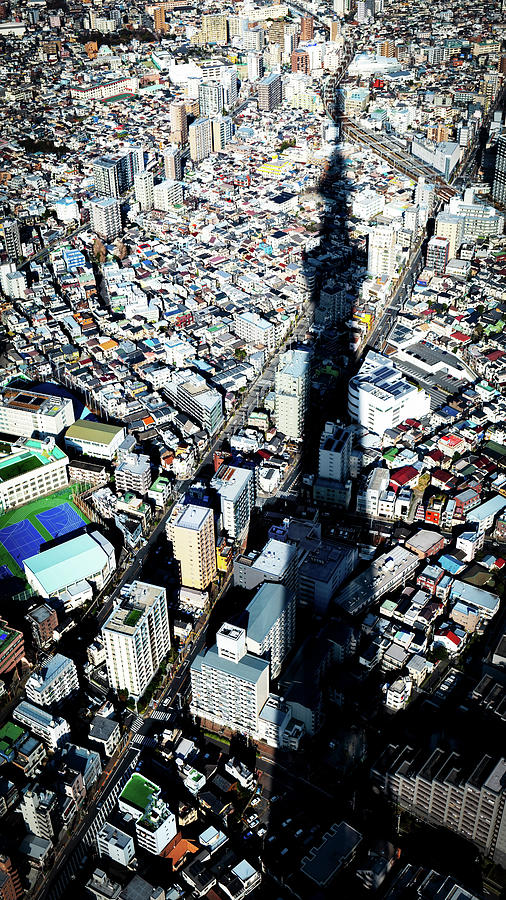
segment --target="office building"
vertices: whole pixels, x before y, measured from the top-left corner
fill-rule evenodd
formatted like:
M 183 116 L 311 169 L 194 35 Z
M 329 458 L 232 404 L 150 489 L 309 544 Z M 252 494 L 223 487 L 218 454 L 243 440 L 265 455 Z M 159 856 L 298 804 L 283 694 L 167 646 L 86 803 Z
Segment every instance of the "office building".
M 19 722 L 44 741 L 52 751 L 66 743 L 70 737 L 70 729 L 67 721 L 63 718 L 54 716 L 49 712 L 38 707 L 27 701 L 22 701 L 14 710 L 12 715 L 15 720 Z
M 223 422 L 223 402 L 222 395 L 216 390 L 209 387 L 203 376 L 186 371 L 175 371 L 170 382 L 165 386 L 164 390 L 170 403 L 184 412 L 212 436 L 219 430 Z
M 187 144 L 188 134 L 188 130 L 186 104 L 184 100 L 175 100 L 170 105 L 169 110 L 171 133 L 171 138 L 176 144 L 183 145 Z
M 221 527 L 226 531 L 228 536 L 238 542 L 242 542 L 246 538 L 251 514 L 255 499 L 255 493 L 254 472 L 251 470 L 222 464 L 212 479 L 211 486 L 219 493 L 221 512 Z
M 56 652 L 38 671 L 31 674 L 26 684 L 26 693 L 28 700 L 40 706 L 55 709 L 65 700 L 74 694 L 79 690 L 79 684 L 76 667 L 74 661 Z
M 247 54 L 248 76 L 248 81 L 255 82 L 262 78 L 264 74 L 264 65 L 262 53 L 257 51 L 251 51 Z
M 357 375 L 350 379 L 348 391 L 348 411 L 352 420 L 357 422 L 369 431 L 382 435 L 388 430 L 401 424 L 408 418 L 421 419 L 430 412 L 430 397 L 425 391 L 407 380 L 392 360 L 374 351 L 369 351 Z
M 245 618 L 246 636 L 246 645 L 247 651 L 268 660 L 270 664 L 270 676 L 277 679 L 284 661 L 294 644 L 295 636 L 296 604 L 295 594 L 287 590 L 283 585 L 265 582 L 258 590 L 246 609 Z
M 212 150 L 212 139 L 211 122 L 209 118 L 199 118 L 191 124 L 188 130 L 189 143 L 190 147 L 190 156 L 193 161 L 197 163 L 208 157 Z
M 281 76 L 275 73 L 271 73 L 263 78 L 258 82 L 258 110 L 270 112 L 282 103 L 282 83 Z
M 0 511 L 6 511 L 68 485 L 68 475 L 67 471 L 68 457 L 55 445 L 53 438 L 48 438 L 43 441 L 30 440 L 29 445 L 22 439 L 11 446 L 11 452 L 0 459 Z
M 203 655 L 197 655 L 191 666 L 192 698 L 190 708 L 193 715 L 239 732 L 255 737 L 258 732 L 258 722 L 260 714 L 269 696 L 269 662 L 246 652 L 246 630 L 225 623 L 219 630 L 216 637 L 216 644 Z
M 213 151 L 217 152 L 217 151 L 221 150 L 232 140 L 234 132 L 233 117 L 220 115 L 212 120 L 212 129 Z
M 136 174 L 134 179 L 135 199 L 140 205 L 143 211 L 148 211 L 152 209 L 154 204 L 154 178 L 151 172 L 145 170 Z
M 0 618 L 0 675 L 8 673 L 12 671 L 24 657 L 24 640 L 23 633 L 8 627 L 7 622 Z
M 502 758 L 498 760 L 486 755 L 468 762 L 456 753 L 438 748 L 429 752 L 390 744 L 371 771 L 373 782 L 391 802 L 434 827 L 445 827 L 475 844 L 482 854 L 504 867 L 506 863 L 506 760 Z
M 172 146 L 164 150 L 163 159 L 164 157 L 164 168 L 165 178 L 169 180 L 181 181 L 182 177 L 182 164 L 181 151 L 178 146 Z
M 58 839 L 59 832 L 62 824 L 56 794 L 50 790 L 44 790 L 37 784 L 31 789 L 27 790 L 20 805 L 21 814 L 29 832 L 39 837 L 44 838 L 53 842 Z
M 494 200 L 504 206 L 506 206 L 506 135 L 502 135 L 498 138 L 492 190 L 492 196 Z
M 214 579 L 217 571 L 215 534 L 213 513 L 212 509 L 190 504 L 176 508 L 166 527 L 167 537 L 172 541 L 174 557 L 179 561 L 181 582 L 183 586 L 200 590 L 206 590 Z
M 69 398 L 43 394 L 33 391 L 16 388 L 8 387 L 3 390 L 0 399 L 0 431 L 13 435 L 31 437 L 35 431 L 48 435 L 56 436 L 75 421 L 72 400 Z
M 58 617 L 56 611 L 46 604 L 40 604 L 29 610 L 25 618 L 25 620 L 30 628 L 33 642 L 36 647 L 44 649 L 50 646 L 54 638 L 54 632 L 58 624 Z
M 133 774 L 126 784 L 119 798 L 119 806 L 121 811 L 130 814 L 135 820 L 136 835 L 140 847 L 155 855 L 160 855 L 177 834 L 176 819 L 166 803 L 160 797 L 160 787 L 137 774 Z
M 314 36 L 314 20 L 312 16 L 309 15 L 301 17 L 300 33 L 300 37 L 301 41 L 312 41 Z
M 368 273 L 375 278 L 390 278 L 395 274 L 397 253 L 396 248 L 396 234 L 394 230 L 391 226 L 383 225 L 373 227 L 368 236 Z
M 301 554 L 298 571 L 297 597 L 299 602 L 309 605 L 317 615 L 324 615 L 340 587 L 353 572 L 358 562 L 358 549 L 354 546 L 335 542 L 317 541 L 308 541 L 305 548 L 303 543 L 301 549 Z
M 91 205 L 91 219 L 92 227 L 96 234 L 108 241 L 112 241 L 121 234 L 121 209 L 119 201 L 112 197 L 105 197 L 99 200 L 92 200 Z
M 127 691 L 129 696 L 137 700 L 141 698 L 170 649 L 170 636 L 165 589 L 136 580 L 122 589 L 119 602 L 106 621 L 102 629 L 103 640 L 106 651 L 106 661 L 109 683 L 115 691 Z
M 147 493 L 152 481 L 150 460 L 148 456 L 141 454 L 136 454 L 132 453 L 126 455 L 116 467 L 114 475 L 115 479 L 116 492 L 122 492 L 133 491 L 143 496 Z
M 168 211 L 175 206 L 183 203 L 184 196 L 182 182 L 171 179 L 165 179 L 154 186 L 154 208 L 161 211 Z
M 132 861 L 135 857 L 135 845 L 132 837 L 120 829 L 113 826 L 106 821 L 96 836 L 96 842 L 98 853 L 100 857 L 106 857 L 125 867 L 129 866 Z
M 280 356 L 275 375 L 275 419 L 278 430 L 291 440 L 300 441 L 304 435 L 304 427 L 309 398 L 310 380 L 310 356 L 307 351 L 299 350 L 288 350 Z
M 68 610 L 80 605 L 93 596 L 93 586 L 99 591 L 105 586 L 116 570 L 115 552 L 111 543 L 97 531 L 78 535 L 24 560 L 23 565 L 26 579 L 35 592 L 44 598 L 59 596 Z
M 3 220 L 2 227 L 2 231 L 5 250 L 9 259 L 15 263 L 21 255 L 21 243 L 19 227 L 17 220 L 12 218 L 7 218 Z
M 449 260 L 449 249 L 450 243 L 447 238 L 440 236 L 433 236 L 429 241 L 427 247 L 427 254 L 426 263 L 428 268 L 434 270 L 436 274 L 444 274 Z
M 201 117 L 213 117 L 221 113 L 224 107 L 224 99 L 223 88 L 221 84 L 213 82 L 207 83 L 201 82 L 198 87 L 198 94 L 199 108 Z

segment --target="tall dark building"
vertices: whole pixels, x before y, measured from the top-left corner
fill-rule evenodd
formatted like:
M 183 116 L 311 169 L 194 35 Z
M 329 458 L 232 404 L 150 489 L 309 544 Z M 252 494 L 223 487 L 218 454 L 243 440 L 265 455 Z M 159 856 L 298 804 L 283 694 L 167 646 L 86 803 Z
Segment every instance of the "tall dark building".
M 502 135 L 498 140 L 492 192 L 492 196 L 495 201 L 506 206 L 506 135 Z

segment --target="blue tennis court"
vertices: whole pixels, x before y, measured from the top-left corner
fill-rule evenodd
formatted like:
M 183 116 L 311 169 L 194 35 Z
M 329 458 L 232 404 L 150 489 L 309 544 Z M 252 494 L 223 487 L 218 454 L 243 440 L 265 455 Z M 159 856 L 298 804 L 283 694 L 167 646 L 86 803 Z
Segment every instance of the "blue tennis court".
M 35 555 L 39 552 L 41 546 L 44 542 L 43 538 L 36 529 L 27 519 L 11 525 L 0 530 L 0 541 L 6 550 L 19 566 L 23 570 L 23 561 L 29 557 Z
M 7 579 L 11 579 L 13 577 L 11 572 L 8 566 L 4 565 L 0 565 L 0 582 Z
M 51 509 L 35 515 L 40 524 L 50 533 L 53 538 L 60 537 L 76 530 L 84 526 L 87 523 L 67 501 Z

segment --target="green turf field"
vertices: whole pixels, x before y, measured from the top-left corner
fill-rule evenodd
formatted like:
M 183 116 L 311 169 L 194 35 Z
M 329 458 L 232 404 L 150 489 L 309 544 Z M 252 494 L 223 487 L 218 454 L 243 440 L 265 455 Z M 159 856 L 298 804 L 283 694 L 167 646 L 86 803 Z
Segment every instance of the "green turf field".
M 67 487 L 49 495 L 37 499 L 7 512 L 0 519 L 0 530 L 8 526 L 27 519 L 46 541 L 54 540 L 51 535 L 35 517 L 39 514 L 67 502 L 88 524 L 88 519 L 82 511 L 78 509 L 72 501 L 74 487 Z M 0 542 L 0 565 L 7 565 L 13 575 L 24 578 L 24 573 Z

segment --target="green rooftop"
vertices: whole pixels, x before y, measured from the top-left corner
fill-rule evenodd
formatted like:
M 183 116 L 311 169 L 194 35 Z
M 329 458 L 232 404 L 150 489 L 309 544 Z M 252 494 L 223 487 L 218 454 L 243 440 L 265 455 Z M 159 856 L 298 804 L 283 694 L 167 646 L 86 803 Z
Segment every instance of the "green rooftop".
M 65 437 L 67 438 L 105 444 L 110 444 L 122 429 L 120 426 L 111 425 L 106 423 L 96 422 L 84 419 L 75 422 L 66 430 Z
M 43 466 L 43 463 L 35 456 L 28 454 L 25 454 L 14 457 L 11 462 L 9 457 L 5 458 L 0 464 L 0 481 L 5 482 L 30 472 Z
M 129 612 L 124 621 L 124 624 L 129 627 L 134 627 L 142 616 L 144 611 L 138 609 L 134 609 Z
M 148 805 L 152 797 L 160 791 L 159 787 L 155 784 L 142 776 L 138 774 L 133 774 L 127 783 L 120 796 L 121 800 L 140 810 L 144 811 Z
M 24 728 L 18 726 L 11 722 L 7 722 L 0 730 L 0 756 L 7 757 L 12 751 L 14 746 L 23 736 L 26 733 Z

